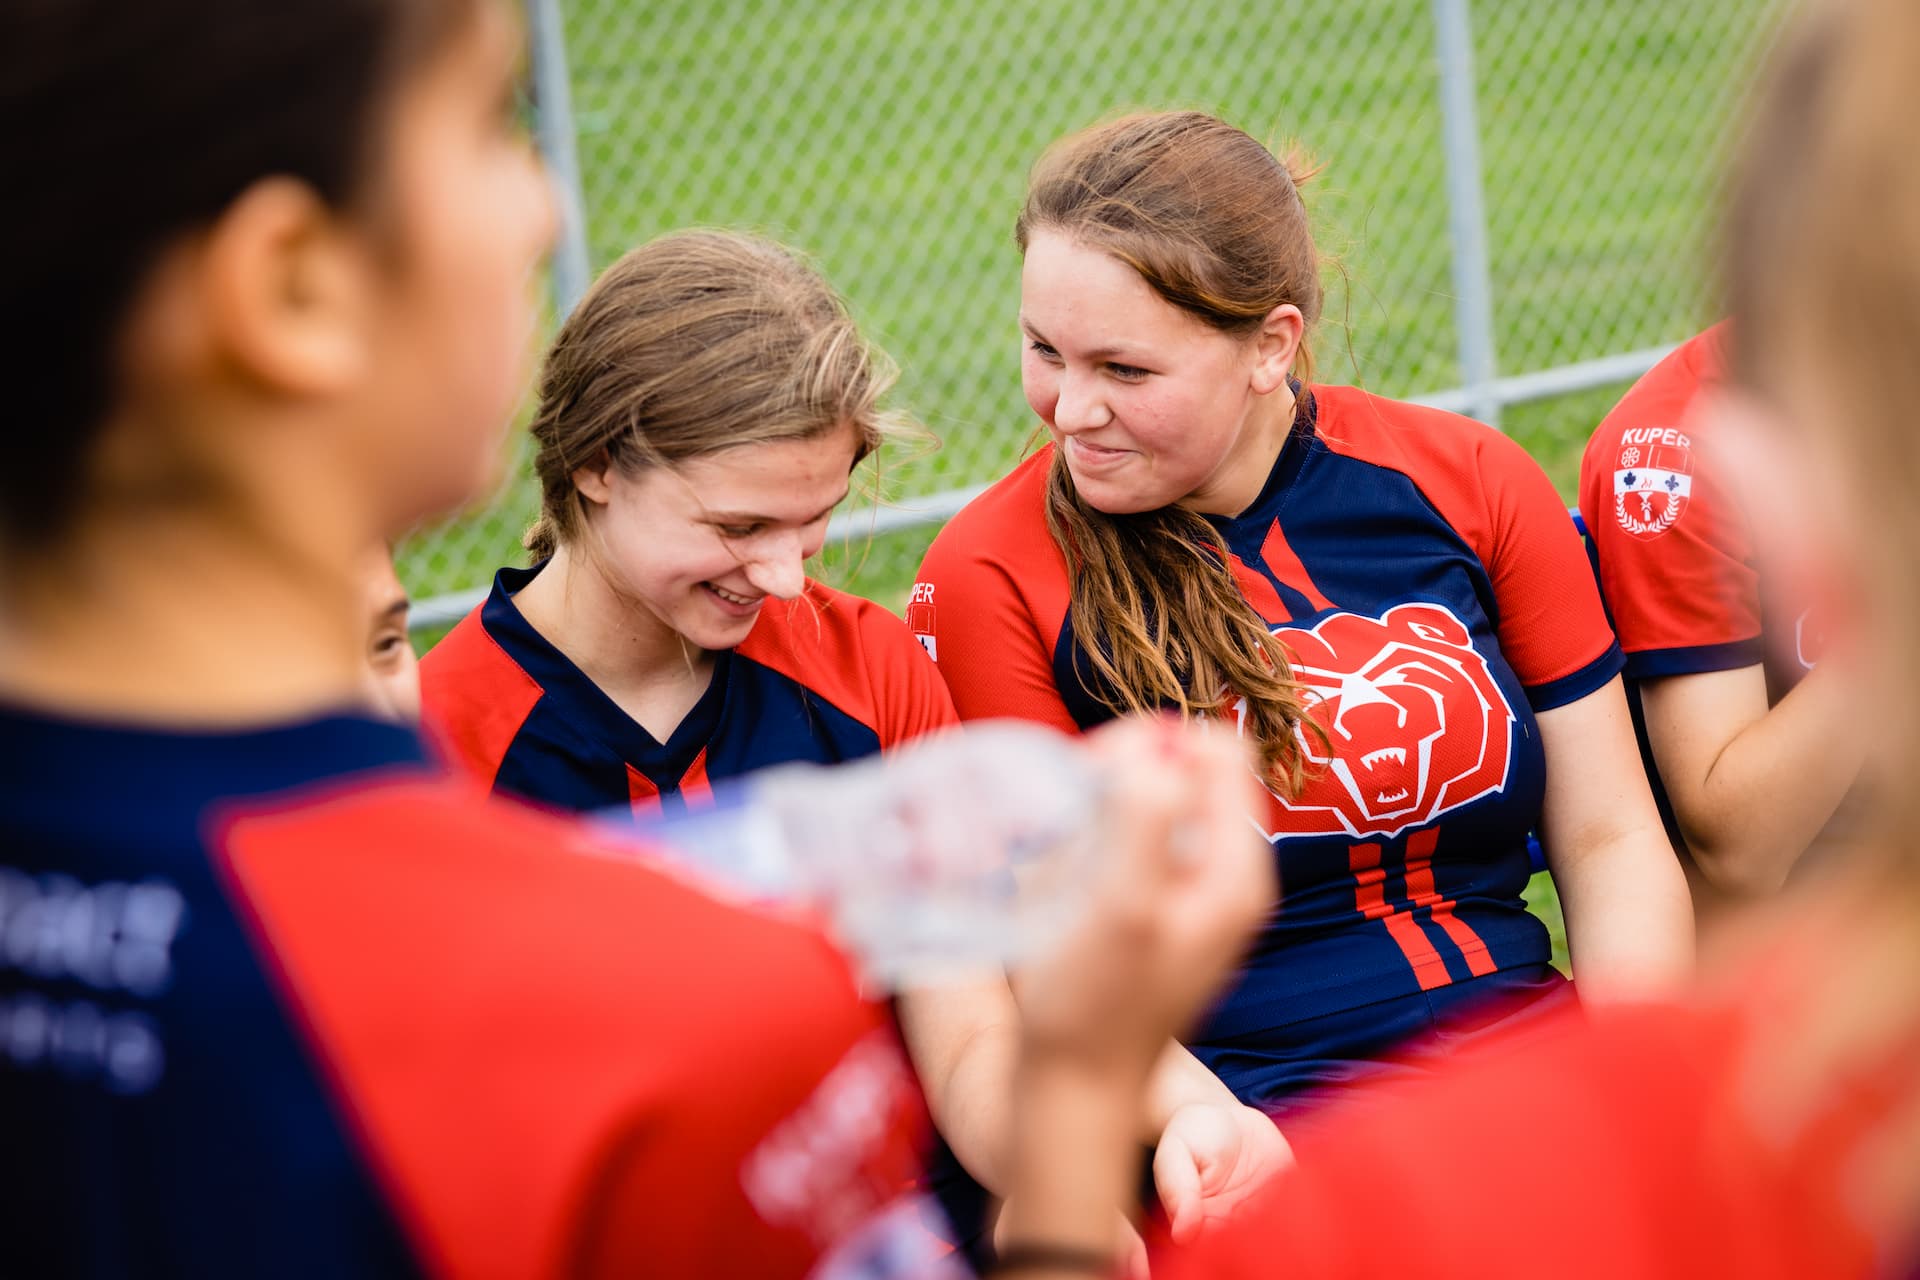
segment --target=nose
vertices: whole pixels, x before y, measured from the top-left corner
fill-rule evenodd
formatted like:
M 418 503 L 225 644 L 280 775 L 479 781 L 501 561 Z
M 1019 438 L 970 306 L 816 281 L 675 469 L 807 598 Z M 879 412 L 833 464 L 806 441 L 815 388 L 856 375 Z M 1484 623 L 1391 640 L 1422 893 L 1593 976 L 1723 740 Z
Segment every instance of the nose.
M 790 535 L 769 540 L 756 550 L 756 554 L 743 565 L 745 576 L 756 590 L 782 600 L 795 599 L 804 587 L 804 548 L 798 535 Z
M 1061 432 L 1068 435 L 1097 428 L 1111 421 L 1112 416 L 1096 379 L 1080 376 L 1068 372 L 1061 374 L 1054 414 L 1054 425 Z

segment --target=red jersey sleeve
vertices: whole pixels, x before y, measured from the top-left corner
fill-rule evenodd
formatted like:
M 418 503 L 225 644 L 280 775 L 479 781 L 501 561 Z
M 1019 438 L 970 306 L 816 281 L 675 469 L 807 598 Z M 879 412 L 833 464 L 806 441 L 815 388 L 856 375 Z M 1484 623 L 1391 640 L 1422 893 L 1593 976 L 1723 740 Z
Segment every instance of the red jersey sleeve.
M 423 727 L 438 749 L 490 787 L 514 738 L 543 694 L 539 686 L 489 635 L 482 622 L 482 607 L 473 609 L 421 659 L 419 668 Z
M 1053 654 L 1066 619 L 1069 594 L 1066 561 L 1046 528 L 1043 505 L 1050 448 L 1029 459 L 948 522 L 925 556 L 905 614 L 909 627 L 936 662 L 962 720 L 1013 718 L 1039 722 L 1073 734 L 1079 730 L 1057 687 Z
M 1725 335 L 1724 323 L 1683 344 L 1639 380 L 1596 429 L 1582 458 L 1580 506 L 1595 547 L 1602 587 L 1632 676 L 1651 677 L 1740 668 L 1763 660 L 1760 584 L 1747 520 L 1703 436 L 1704 416 L 1694 412 L 1701 393 L 1721 376 Z
M 600 852 L 579 828 L 446 783 L 389 783 L 231 819 L 219 835 L 221 859 L 265 961 L 274 970 L 422 1255 L 453 1276 L 807 1276 L 822 1257 L 854 1240 L 887 1238 L 899 1258 L 925 1243 L 900 1194 L 916 1171 L 925 1112 L 903 1054 L 879 1009 L 859 999 L 844 961 L 810 928 L 724 904 L 671 877 Z
M 1536 712 L 1576 701 L 1616 677 L 1622 662 L 1584 548 L 1566 507 L 1538 463 L 1509 437 L 1491 431 L 1482 442 L 1481 464 L 1487 488 L 1488 569 L 1498 607 L 1497 630 L 1503 655 L 1524 684 Z
M 1573 702 L 1602 687 L 1620 672 L 1622 662 L 1589 564 L 1569 512 L 1544 472 L 1523 447 L 1494 428 L 1439 410 L 1381 399 L 1351 388 L 1315 387 L 1322 404 L 1321 436 L 1330 449 L 1402 470 L 1475 552 L 1488 576 L 1494 598 L 1492 614 L 1502 654 L 1527 691 L 1530 704 L 1537 712 Z
M 787 675 L 874 730 L 883 751 L 958 722 L 950 695 L 941 675 L 899 617 L 878 603 L 809 581 L 804 596 L 770 609 L 737 652 Z
M 861 600 L 861 623 L 870 676 L 874 684 L 878 731 L 884 750 L 959 722 L 949 689 L 936 665 L 899 617 L 872 601 Z

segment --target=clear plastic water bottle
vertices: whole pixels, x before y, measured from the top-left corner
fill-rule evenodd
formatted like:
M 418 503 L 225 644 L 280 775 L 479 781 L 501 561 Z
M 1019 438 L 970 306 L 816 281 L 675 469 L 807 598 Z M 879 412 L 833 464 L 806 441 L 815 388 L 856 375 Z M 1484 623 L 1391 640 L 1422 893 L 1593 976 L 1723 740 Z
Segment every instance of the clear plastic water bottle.
M 711 800 L 683 812 L 641 819 L 608 818 L 613 829 L 636 840 L 643 856 L 688 868 L 712 886 L 755 900 L 818 910 L 874 983 L 895 989 L 1017 964 L 1066 928 L 1087 896 L 1099 841 L 1101 783 L 1092 762 L 1070 737 L 1030 724 L 997 720 L 923 740 L 889 755 L 833 767 L 804 764 L 781 766 L 720 785 Z

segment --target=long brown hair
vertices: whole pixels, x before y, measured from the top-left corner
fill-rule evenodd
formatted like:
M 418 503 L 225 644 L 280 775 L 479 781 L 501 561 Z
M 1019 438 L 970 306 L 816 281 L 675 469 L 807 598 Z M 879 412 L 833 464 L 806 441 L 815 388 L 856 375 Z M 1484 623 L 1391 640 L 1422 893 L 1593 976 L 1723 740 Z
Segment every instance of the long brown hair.
M 1318 261 L 1298 187 L 1312 172 L 1297 156 L 1284 163 L 1243 131 L 1200 112 L 1133 115 L 1069 136 L 1050 148 L 1035 165 L 1015 235 L 1023 254 L 1036 231 L 1055 230 L 1128 264 L 1161 298 L 1230 336 L 1251 337 L 1279 304 L 1297 306 L 1309 330 L 1320 316 L 1323 298 Z M 1273 786 L 1297 792 L 1306 768 L 1297 730 L 1306 723 L 1301 697 L 1281 647 L 1234 581 L 1220 535 L 1202 516 L 1177 506 L 1131 515 L 1102 514 L 1078 495 L 1062 455 L 1056 454 L 1047 479 L 1047 526 L 1070 566 L 1072 627 L 1098 678 L 1090 692 L 1118 713 L 1174 707 L 1184 715 L 1218 714 L 1223 689 L 1245 700 L 1244 727 Z M 1303 378 L 1311 375 L 1311 360 L 1304 337 L 1294 366 Z
M 700 230 L 668 234 L 628 252 L 599 277 L 561 329 L 544 365 L 532 433 L 538 446 L 534 464 L 542 489 L 542 513 L 524 539 L 536 559 L 577 535 L 582 517 L 573 472 L 604 459 L 626 470 L 675 463 L 740 445 L 818 438 L 851 425 L 863 458 L 906 423 L 877 404 L 896 376 L 889 361 L 863 340 L 841 299 L 814 269 L 785 247 L 757 237 L 728 231 Z

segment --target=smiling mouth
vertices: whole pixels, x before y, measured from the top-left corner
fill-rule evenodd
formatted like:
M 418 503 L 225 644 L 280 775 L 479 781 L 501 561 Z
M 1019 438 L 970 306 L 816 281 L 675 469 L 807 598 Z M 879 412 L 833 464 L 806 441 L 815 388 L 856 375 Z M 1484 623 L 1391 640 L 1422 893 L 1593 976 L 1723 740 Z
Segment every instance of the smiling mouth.
M 711 582 L 703 583 L 708 590 L 727 603 L 742 607 L 758 605 L 765 597 L 750 597 L 739 595 L 722 588 Z

